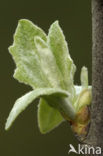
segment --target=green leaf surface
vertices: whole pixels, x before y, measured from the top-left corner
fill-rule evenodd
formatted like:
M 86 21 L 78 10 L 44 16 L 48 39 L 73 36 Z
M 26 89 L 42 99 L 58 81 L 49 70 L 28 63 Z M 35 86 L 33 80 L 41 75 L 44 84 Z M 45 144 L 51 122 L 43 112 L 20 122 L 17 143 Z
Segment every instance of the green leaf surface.
M 57 64 L 58 68 L 61 73 L 62 79 L 64 84 L 64 88 L 62 88 L 68 90 L 71 94 L 74 93 L 73 78 L 75 70 L 75 65 L 74 65 L 72 60 L 70 56 L 68 48 L 67 43 L 65 40 L 65 38 L 61 29 L 58 23 L 58 21 L 54 22 L 51 26 L 49 30 L 48 38 L 47 42 L 49 47 L 53 53 L 55 57 L 55 60 Z
M 69 54 L 67 44 L 65 40 L 65 38 L 61 29 L 58 24 L 58 22 L 53 23 L 49 30 L 49 33 L 47 37 L 43 30 L 38 27 L 31 22 L 27 20 L 23 19 L 25 20 L 20 20 L 14 36 L 14 42 L 12 46 L 10 46 L 9 50 L 12 55 L 17 67 L 14 74 L 14 77 L 21 82 L 30 85 L 33 89 L 38 88 L 48 87 L 55 88 L 60 88 L 66 90 L 68 90 L 73 96 L 74 94 L 73 78 L 75 70 L 75 66 Z
M 41 89 L 37 89 L 30 92 L 26 94 L 17 100 L 14 105 L 11 111 L 7 120 L 5 128 L 6 130 L 9 129 L 9 128 L 20 113 L 24 110 L 25 110 L 26 107 L 34 100 L 39 97 L 46 96 L 48 96 L 53 95 L 57 97 L 59 96 L 62 97 L 60 96 L 66 97 L 68 96 L 68 92 L 58 89 L 48 88 L 39 88 Z
M 34 41 L 36 46 L 40 61 L 41 65 L 41 69 L 45 75 L 45 76 L 48 80 L 49 83 L 51 87 L 56 88 L 63 88 L 64 85 L 63 80 L 63 79 L 57 65 L 55 60 L 56 60 L 52 52 L 49 48 L 46 42 L 39 37 L 37 37 L 39 36 L 35 37 Z
M 43 98 L 41 98 L 38 106 L 38 123 L 40 131 L 40 132 L 44 134 L 50 131 L 55 128 L 63 121 L 64 121 L 64 120 L 59 111 L 56 109 L 48 105 L 48 102 Z
M 14 36 L 14 42 L 12 46 L 10 46 L 9 50 L 13 57 L 15 61 L 17 68 L 15 71 L 14 76 L 17 80 L 26 84 L 28 84 L 34 88 L 40 88 L 47 87 L 49 86 L 47 82 L 48 82 L 47 79 L 44 74 L 41 68 L 41 64 L 40 61 L 36 48 L 34 41 L 34 37 L 36 36 L 40 36 L 45 42 L 46 40 L 46 36 L 44 32 L 38 27 L 31 22 L 27 20 L 23 19 L 25 20 L 20 20 Z

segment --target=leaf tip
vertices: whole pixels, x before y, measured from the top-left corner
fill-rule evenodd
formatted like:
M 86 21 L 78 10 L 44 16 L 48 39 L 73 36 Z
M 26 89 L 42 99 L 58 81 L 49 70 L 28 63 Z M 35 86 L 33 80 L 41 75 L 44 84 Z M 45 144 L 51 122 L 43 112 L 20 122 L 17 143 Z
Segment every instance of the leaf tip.
M 52 24 L 59 25 L 59 21 L 57 20 Z
M 21 23 L 20 24 L 29 22 L 30 24 L 30 21 L 26 19 L 21 19 L 17 21 L 19 22 L 17 23 Z
M 59 21 L 57 20 L 55 21 L 54 21 L 52 25 L 51 24 L 50 29 L 56 26 L 59 26 Z
M 40 133 L 44 135 L 45 134 L 48 132 L 44 130 L 46 129 L 41 129 L 39 126 L 39 129 Z
M 6 132 L 9 128 L 6 122 L 5 127 Z
M 5 125 L 5 129 L 6 131 L 10 129 L 11 125 L 8 119 L 7 120 Z

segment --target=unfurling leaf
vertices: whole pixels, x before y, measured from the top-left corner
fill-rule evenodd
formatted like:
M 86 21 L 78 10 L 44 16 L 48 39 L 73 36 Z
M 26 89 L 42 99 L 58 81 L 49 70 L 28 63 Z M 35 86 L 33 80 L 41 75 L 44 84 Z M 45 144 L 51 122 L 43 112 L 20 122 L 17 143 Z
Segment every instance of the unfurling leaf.
M 38 106 L 38 123 L 40 130 L 40 132 L 44 134 L 50 131 L 56 127 L 62 122 L 64 121 L 64 120 L 59 111 L 56 109 L 48 105 L 47 101 L 45 99 L 41 98 Z
M 89 88 L 88 87 L 88 69 L 86 67 L 82 67 L 81 72 L 81 84 L 83 89 Z
M 59 69 L 56 62 L 55 57 L 52 52 L 49 48 L 46 42 L 44 42 L 41 38 L 37 36 L 34 41 L 35 41 L 35 43 L 37 50 L 40 60 L 41 65 L 41 69 L 45 75 L 45 78 L 46 76 L 51 87 L 56 88 L 63 88 L 61 89 L 65 88 L 62 86 L 64 86 L 63 77 L 62 77 Z
M 14 105 L 10 113 L 6 123 L 5 129 L 7 130 L 12 124 L 19 114 L 24 110 L 25 110 L 26 107 L 34 100 L 39 97 L 46 96 L 55 95 L 53 96 L 60 97 L 64 97 L 68 96 L 68 92 L 58 89 L 48 88 L 39 88 L 41 89 L 37 89 L 30 92 L 26 94 L 17 100 Z
M 47 40 L 48 45 L 53 53 L 55 57 L 55 60 L 57 64 L 58 68 L 61 73 L 61 75 L 62 79 L 61 79 L 64 83 L 64 88 L 62 88 L 67 90 L 72 94 L 74 94 L 74 87 L 73 83 L 75 68 L 75 64 L 74 66 L 73 61 L 70 56 L 68 48 L 67 43 L 63 34 L 63 32 L 58 23 L 58 21 L 54 22 L 51 26 L 49 30 L 49 32 Z
M 12 55 L 17 67 L 16 71 L 15 69 L 14 77 L 21 82 L 25 83 L 31 86 L 33 89 L 38 88 L 48 87 L 59 88 L 66 90 L 67 90 L 72 94 L 74 92 L 73 77 L 75 70 L 75 68 L 72 60 L 70 57 L 68 50 L 67 44 L 65 40 L 65 38 L 61 29 L 58 24 L 58 22 L 53 23 L 49 30 L 49 32 L 48 36 L 39 28 L 31 22 L 27 20 L 20 20 L 14 36 L 14 42 L 12 46 L 10 46 L 9 50 Z
M 20 20 L 14 36 L 14 42 L 12 46 L 10 46 L 9 50 L 12 55 L 17 67 L 16 71 L 15 69 L 14 77 L 21 82 L 25 83 L 29 85 L 33 88 L 38 88 L 49 87 L 49 85 L 47 79 L 44 74 L 41 68 L 41 65 L 39 57 L 37 51 L 36 46 L 34 42 L 34 37 L 36 36 L 40 36 L 45 42 L 46 40 L 46 36 L 44 32 L 39 28 L 31 22 L 27 20 Z

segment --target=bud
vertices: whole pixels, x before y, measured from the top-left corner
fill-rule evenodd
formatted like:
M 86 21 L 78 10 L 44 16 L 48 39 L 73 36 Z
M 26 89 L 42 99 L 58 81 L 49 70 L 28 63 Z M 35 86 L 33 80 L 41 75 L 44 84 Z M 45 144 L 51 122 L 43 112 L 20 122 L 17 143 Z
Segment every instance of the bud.
M 86 105 L 90 105 L 92 100 L 92 96 L 91 89 L 84 89 L 80 94 L 78 98 L 77 106 L 77 110 L 78 110 L 82 107 Z

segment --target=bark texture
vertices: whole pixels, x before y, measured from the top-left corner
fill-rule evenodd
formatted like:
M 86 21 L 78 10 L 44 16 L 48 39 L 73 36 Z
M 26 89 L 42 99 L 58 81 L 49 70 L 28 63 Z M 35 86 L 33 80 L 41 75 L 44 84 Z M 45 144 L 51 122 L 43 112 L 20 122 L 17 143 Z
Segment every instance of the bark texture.
M 102 149 L 103 151 L 103 0 L 92 0 L 92 92 L 93 98 L 91 108 L 91 123 L 89 133 L 87 137 L 87 140 L 85 140 L 85 143 L 95 146 L 100 146 Z M 103 152 L 101 155 L 103 156 Z

